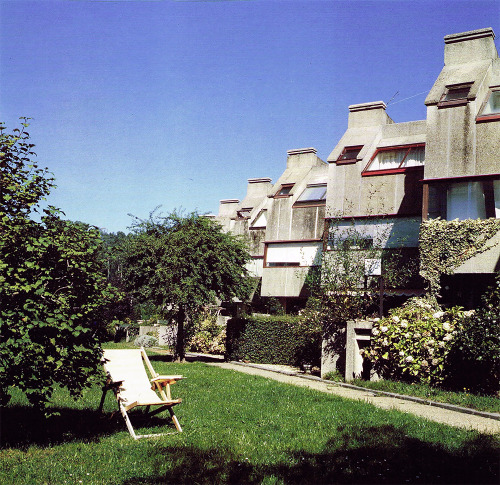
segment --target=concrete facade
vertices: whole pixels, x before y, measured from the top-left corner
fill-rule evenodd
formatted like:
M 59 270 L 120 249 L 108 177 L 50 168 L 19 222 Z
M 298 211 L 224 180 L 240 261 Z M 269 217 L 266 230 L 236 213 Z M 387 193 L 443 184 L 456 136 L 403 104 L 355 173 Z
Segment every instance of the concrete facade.
M 425 101 L 427 108 L 427 131 L 426 154 L 423 184 L 423 218 L 440 217 L 447 220 L 500 218 L 500 63 L 494 41 L 495 35 L 491 28 L 445 36 L 444 66 Z M 500 270 L 500 245 L 469 260 L 455 270 L 455 275 L 487 275 Z
M 423 219 L 438 217 L 445 219 L 500 218 L 500 65 L 492 29 L 487 28 L 449 35 L 444 38 L 444 66 L 426 97 L 427 115 L 425 120 L 396 123 L 388 116 L 384 101 L 349 105 L 346 131 L 330 153 L 326 163 L 316 157 L 316 149 L 289 150 L 285 172 L 273 185 L 269 179 L 249 179 L 247 196 L 241 201 L 230 199 L 221 201 L 218 219 L 226 230 L 249 237 L 254 262 L 253 269 L 255 276 L 262 278 L 261 295 L 277 297 L 285 301 L 305 297 L 304 280 L 311 268 L 317 265 L 322 252 L 336 250 L 329 242 L 333 230 L 342 230 L 343 220 L 365 232 L 368 240 L 379 238 L 382 248 L 405 250 L 410 257 L 417 255 L 419 228 Z M 500 270 L 500 245 L 466 262 L 455 271 L 456 275 L 491 275 Z M 406 295 L 421 294 L 422 288 L 417 286 L 393 289 Z M 320 189 L 326 186 L 326 195 Z
M 285 307 L 293 299 L 305 299 L 306 293 L 304 282 L 309 270 L 318 264 L 323 244 L 323 239 L 328 165 L 318 157 L 314 148 L 288 150 L 285 170 L 273 185 L 270 179 L 249 179 L 247 195 L 241 202 L 235 199 L 221 200 L 218 218 L 225 230 L 248 236 L 253 262 L 252 268 L 247 268 L 257 277 L 261 278 L 261 296 L 279 298 Z

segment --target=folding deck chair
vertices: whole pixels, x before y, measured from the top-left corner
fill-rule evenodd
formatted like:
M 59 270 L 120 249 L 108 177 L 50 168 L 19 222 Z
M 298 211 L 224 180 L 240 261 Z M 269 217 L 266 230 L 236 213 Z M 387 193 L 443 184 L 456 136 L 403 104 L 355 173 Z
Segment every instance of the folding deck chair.
M 158 436 L 172 433 L 164 433 L 145 435 L 136 435 L 127 412 L 138 406 L 145 406 L 147 416 L 152 416 L 167 409 L 179 433 L 183 431 L 172 408 L 175 405 L 181 403 L 182 399 L 172 399 L 170 385 L 183 378 L 179 375 L 167 376 L 160 376 L 154 370 L 143 347 L 139 349 L 124 350 L 118 349 L 103 350 L 103 365 L 107 375 L 107 381 L 104 387 L 99 409 L 101 413 L 107 391 L 111 389 L 115 394 L 121 414 L 125 420 L 128 430 L 134 439 Z M 150 380 L 143 364 L 145 363 L 151 376 Z M 154 411 L 149 411 L 151 406 L 157 407 Z

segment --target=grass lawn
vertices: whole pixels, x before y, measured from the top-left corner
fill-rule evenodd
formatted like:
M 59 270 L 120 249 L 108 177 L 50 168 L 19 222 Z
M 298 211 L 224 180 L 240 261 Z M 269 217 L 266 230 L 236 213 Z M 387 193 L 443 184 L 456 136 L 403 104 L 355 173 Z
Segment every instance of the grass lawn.
M 395 411 L 385 411 L 365 403 L 346 400 L 333 396 L 199 363 L 177 364 L 166 362 L 162 356 L 152 355 L 151 360 L 156 370 L 163 374 L 182 374 L 189 378 L 173 386 L 174 397 L 182 397 L 184 402 L 175 408 L 184 432 L 153 439 L 132 441 L 121 417 L 102 419 L 96 412 L 101 394 L 98 386 L 86 392 L 83 399 L 75 403 L 62 391 L 56 391 L 53 409 L 61 413 L 44 421 L 27 406 L 23 396 L 18 393 L 2 414 L 2 447 L 0 451 L 0 484 L 67 484 L 240 483 L 301 483 L 499 483 L 499 438 L 441 425 Z M 157 417 L 145 428 L 135 427 L 139 432 L 162 432 L 166 421 L 171 431 L 176 430 L 170 421 Z M 109 394 L 104 411 L 115 410 L 116 404 Z

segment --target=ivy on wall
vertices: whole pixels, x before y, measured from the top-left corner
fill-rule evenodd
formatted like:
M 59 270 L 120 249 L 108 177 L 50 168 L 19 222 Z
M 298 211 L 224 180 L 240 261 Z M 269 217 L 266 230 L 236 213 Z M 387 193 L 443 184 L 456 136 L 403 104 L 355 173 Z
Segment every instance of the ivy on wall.
M 438 218 L 425 221 L 421 225 L 419 241 L 421 266 L 420 271 L 421 276 L 427 281 L 429 293 L 434 296 L 438 296 L 440 289 L 440 279 L 442 274 L 452 274 L 456 268 L 471 258 L 486 251 L 497 244 L 490 241 L 500 230 L 500 219 L 474 219 L 448 221 Z

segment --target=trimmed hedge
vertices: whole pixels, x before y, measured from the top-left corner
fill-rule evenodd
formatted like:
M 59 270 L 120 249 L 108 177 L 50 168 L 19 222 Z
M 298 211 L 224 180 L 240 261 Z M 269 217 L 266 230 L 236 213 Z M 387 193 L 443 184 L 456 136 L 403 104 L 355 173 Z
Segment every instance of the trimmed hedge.
M 300 365 L 304 363 L 310 363 L 314 365 L 319 365 L 320 357 L 320 346 L 310 349 L 310 344 L 299 329 L 300 318 L 296 316 L 284 315 L 271 316 L 261 315 L 254 315 L 243 318 L 234 318 L 229 320 L 227 325 L 226 358 L 230 360 L 240 360 L 261 363 L 288 365 Z

